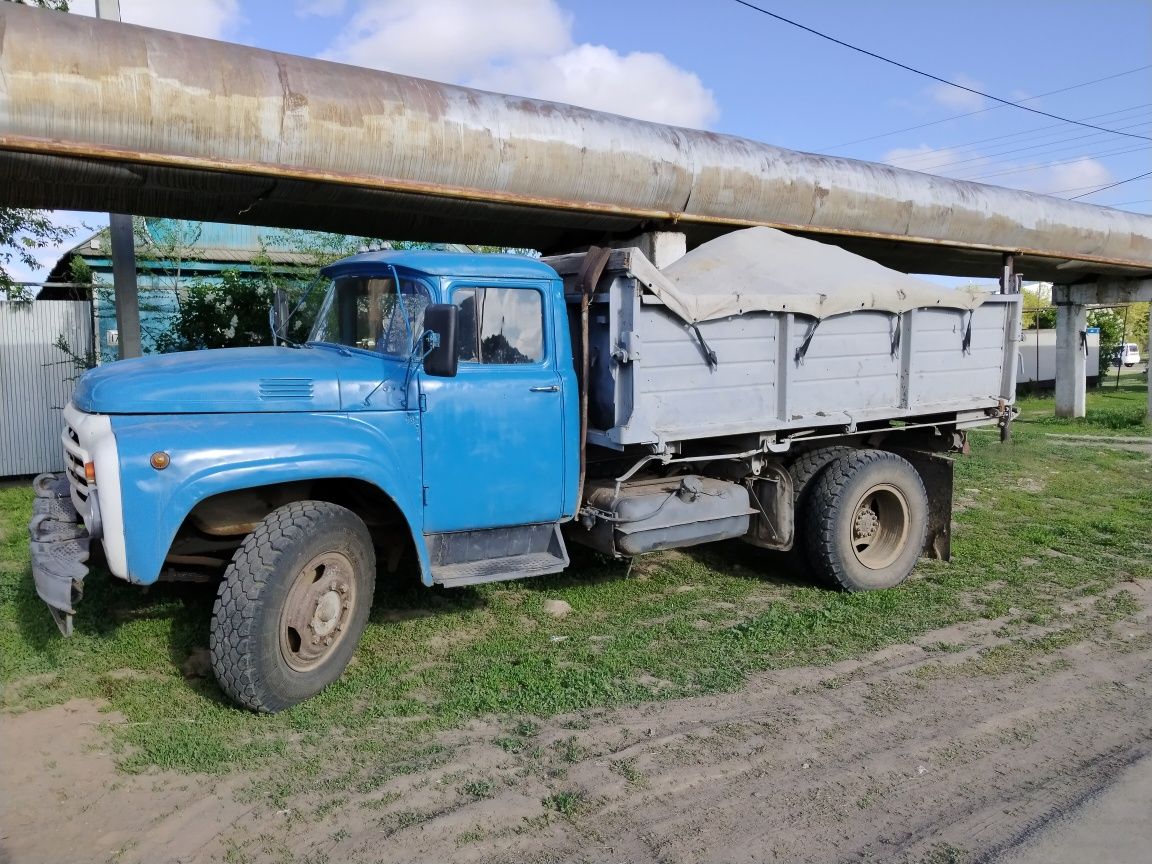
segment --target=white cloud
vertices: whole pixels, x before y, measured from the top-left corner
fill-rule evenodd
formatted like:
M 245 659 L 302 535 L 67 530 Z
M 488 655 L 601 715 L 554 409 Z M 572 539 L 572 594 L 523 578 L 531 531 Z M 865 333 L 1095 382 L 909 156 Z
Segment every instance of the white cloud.
M 297 0 L 296 13 L 297 17 L 334 17 L 343 13 L 346 6 L 346 0 Z
M 937 84 L 929 88 L 928 92 L 934 101 L 951 110 L 965 112 L 979 111 L 987 106 L 987 100 L 981 95 L 946 84 Z M 977 90 L 981 89 L 981 83 L 963 74 L 954 76 L 952 80 L 961 85 Z
M 1084 157 L 1070 163 L 1049 166 L 1047 170 L 1050 183 L 1046 188 L 1052 191 L 1063 190 L 1083 191 L 1088 188 L 1106 185 L 1115 179 L 1109 169 L 1094 158 Z
M 470 0 L 424 0 L 415 4 L 409 0 L 366 0 L 323 57 L 430 79 L 458 81 L 496 67 L 548 56 L 569 46 L 570 21 L 552 0 L 489 0 L 481 4 Z
M 604 46 L 582 44 L 555 56 L 527 61 L 513 67 L 496 69 L 469 82 L 480 88 L 532 95 L 536 98 L 574 104 L 638 118 L 684 126 L 705 126 L 716 117 L 716 106 L 712 95 L 694 74 L 678 68 L 661 54 L 638 52 L 622 55 Z
M 238 0 L 146 0 L 120 0 L 121 17 L 124 22 L 191 35 L 220 39 L 232 35 L 241 20 Z M 91 16 L 95 16 L 95 0 L 71 0 L 70 12 Z
M 364 0 L 353 18 L 322 57 L 372 68 L 562 102 L 655 121 L 690 126 L 706 126 L 717 117 L 716 100 L 695 74 L 680 68 L 659 53 L 643 52 L 623 54 L 602 45 L 576 44 L 572 38 L 572 18 L 553 0 L 489 0 L 481 4 L 470 0 Z

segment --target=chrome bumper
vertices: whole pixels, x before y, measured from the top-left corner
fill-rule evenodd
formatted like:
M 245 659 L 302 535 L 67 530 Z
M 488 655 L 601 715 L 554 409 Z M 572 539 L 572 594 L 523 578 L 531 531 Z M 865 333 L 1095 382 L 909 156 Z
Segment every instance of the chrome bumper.
M 83 582 L 89 571 L 87 564 L 92 537 L 73 504 L 67 475 L 42 474 L 33 481 L 34 501 L 33 517 L 29 524 L 32 573 L 38 595 L 47 605 L 62 634 L 70 637 L 75 607 L 83 594 Z M 96 524 L 99 525 L 99 509 L 94 489 L 88 501 Z

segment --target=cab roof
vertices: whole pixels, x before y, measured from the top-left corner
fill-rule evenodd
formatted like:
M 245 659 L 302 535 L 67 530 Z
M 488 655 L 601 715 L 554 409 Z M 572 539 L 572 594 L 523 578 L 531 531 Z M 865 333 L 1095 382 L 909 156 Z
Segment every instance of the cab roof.
M 536 259 L 521 255 L 468 253 L 416 250 L 383 250 L 364 253 L 342 259 L 323 268 L 321 273 L 327 277 L 354 275 L 384 275 L 389 265 L 434 276 L 538 279 L 557 279 L 557 274 L 550 266 Z

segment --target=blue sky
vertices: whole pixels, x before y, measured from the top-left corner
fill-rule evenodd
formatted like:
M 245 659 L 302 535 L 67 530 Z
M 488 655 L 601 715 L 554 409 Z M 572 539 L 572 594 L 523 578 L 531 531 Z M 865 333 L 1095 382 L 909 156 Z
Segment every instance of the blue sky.
M 896 164 L 905 167 L 1069 197 L 1152 170 L 1152 141 L 1092 131 L 1008 107 L 956 90 L 842 48 L 726 0 L 121 0 L 123 19 L 302 55 L 317 56 L 509 92 L 581 103 L 597 108 L 744 136 L 781 146 Z M 1017 0 L 949 2 L 814 0 L 804 3 L 756 0 L 762 6 L 841 39 L 946 78 L 1057 115 L 1152 137 L 1152 67 L 1152 51 L 1152 0 Z M 1152 214 L 1152 177 L 1080 199 Z M 1036 99 L 1029 98 L 1108 76 L 1120 77 Z M 73 10 L 85 13 L 95 0 L 73 0 Z

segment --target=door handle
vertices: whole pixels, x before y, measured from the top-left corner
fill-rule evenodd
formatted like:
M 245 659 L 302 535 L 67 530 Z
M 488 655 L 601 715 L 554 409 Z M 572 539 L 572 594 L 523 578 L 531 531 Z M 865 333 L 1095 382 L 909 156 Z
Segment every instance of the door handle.
M 554 385 L 540 386 L 535 386 L 530 388 L 530 392 L 549 393 L 558 392 L 560 388 L 558 385 L 552 384 Z

